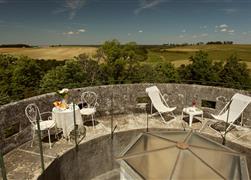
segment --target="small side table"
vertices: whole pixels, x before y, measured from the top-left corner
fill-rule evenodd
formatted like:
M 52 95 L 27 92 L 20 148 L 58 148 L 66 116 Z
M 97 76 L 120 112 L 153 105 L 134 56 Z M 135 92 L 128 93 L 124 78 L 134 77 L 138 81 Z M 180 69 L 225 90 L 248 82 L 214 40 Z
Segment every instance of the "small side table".
M 200 109 L 196 107 L 186 107 L 188 108 L 183 108 L 182 113 L 181 120 L 183 119 L 184 113 L 189 115 L 189 126 L 191 127 L 192 125 L 193 117 L 197 115 L 201 115 L 202 121 L 203 119 L 203 111 Z

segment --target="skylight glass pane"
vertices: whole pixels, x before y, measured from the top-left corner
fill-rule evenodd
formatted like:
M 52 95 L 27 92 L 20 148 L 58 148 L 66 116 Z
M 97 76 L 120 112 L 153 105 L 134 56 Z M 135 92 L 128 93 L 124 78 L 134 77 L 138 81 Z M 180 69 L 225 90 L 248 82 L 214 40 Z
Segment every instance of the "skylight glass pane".
M 211 169 L 203 163 L 189 151 L 188 150 L 185 150 L 181 151 L 180 157 L 174 172 L 172 179 L 183 180 L 203 180 L 222 180 L 222 178 L 218 175 Z
M 138 153 L 140 153 L 151 150 L 163 148 L 165 147 L 169 147 L 175 145 L 175 143 L 170 142 L 154 136 L 143 134 L 140 138 L 126 153 L 126 155 Z
M 216 142 L 209 141 L 208 139 L 201 137 L 196 134 L 192 134 L 192 135 L 188 141 L 187 144 L 192 145 L 194 145 L 207 148 L 219 150 L 229 151 L 228 149 L 223 146 L 220 146 L 222 145 L 216 143 Z
M 227 179 L 240 179 L 240 157 L 238 156 L 233 155 L 218 151 L 210 150 L 203 149 L 190 147 L 193 152 L 212 167 L 222 174 Z
M 169 139 L 173 141 L 179 142 L 183 142 L 189 133 L 190 132 L 183 131 L 179 132 L 175 132 L 174 131 L 170 132 L 152 132 L 152 134 L 154 134 L 164 138 Z
M 135 157 L 131 158 L 125 160 L 132 168 L 143 177 L 146 179 L 169 179 L 169 177 L 174 166 L 179 150 L 176 148 L 170 148 L 170 149 L 154 152 L 140 156 Z

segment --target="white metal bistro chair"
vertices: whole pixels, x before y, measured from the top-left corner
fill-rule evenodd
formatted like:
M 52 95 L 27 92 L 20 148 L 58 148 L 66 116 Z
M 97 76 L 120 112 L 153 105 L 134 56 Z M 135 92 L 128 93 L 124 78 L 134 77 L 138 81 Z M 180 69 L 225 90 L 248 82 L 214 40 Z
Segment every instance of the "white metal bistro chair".
M 48 134 L 50 150 L 51 148 L 50 130 L 50 129 L 54 127 L 55 127 L 55 121 L 51 119 L 51 112 L 46 112 L 40 113 L 40 111 L 37 105 L 33 103 L 31 104 L 29 104 L 25 109 L 25 113 L 27 117 L 31 123 L 32 127 L 32 138 L 31 147 L 32 147 L 35 136 L 36 131 L 38 130 L 37 121 L 38 119 L 39 121 L 40 129 L 41 131 L 45 131 L 46 130 Z M 50 116 L 48 116 L 48 120 L 44 120 L 43 121 L 42 116 L 46 114 L 49 114 Z
M 157 111 L 161 117 L 164 123 L 167 123 L 162 115 L 164 113 L 170 113 L 175 119 L 175 116 L 173 112 L 176 108 L 177 107 L 169 107 L 165 99 L 157 87 L 158 86 L 154 86 L 146 88 L 146 92 L 150 98 L 151 100 L 151 116 L 152 114 L 152 107 L 154 107 Z
M 96 112 L 97 100 L 97 95 L 96 93 L 91 91 L 87 91 L 87 92 L 82 93 L 81 97 L 82 105 L 82 109 L 80 111 L 82 115 L 87 116 L 91 116 L 92 120 L 91 118 L 92 122 L 93 128 L 95 127 L 95 123 L 94 116 Z
M 220 112 L 218 115 L 211 114 L 212 116 L 215 120 L 211 120 L 209 119 L 205 122 L 204 123 L 200 130 L 201 131 L 203 130 L 208 123 L 208 121 L 219 122 L 221 121 L 229 124 L 225 131 L 223 132 L 227 132 L 231 129 L 229 128 L 233 127 L 233 126 L 237 128 L 237 130 L 243 128 L 243 115 L 242 117 L 243 112 L 246 108 L 251 102 L 251 97 L 242 94 L 236 93 Z M 235 123 L 241 116 L 241 124 L 239 125 L 235 124 Z M 251 130 L 248 130 L 250 131 L 243 135 L 241 137 L 245 136 L 250 133 L 251 133 Z M 239 139 L 240 137 L 236 138 Z M 211 127 L 211 125 L 208 126 Z

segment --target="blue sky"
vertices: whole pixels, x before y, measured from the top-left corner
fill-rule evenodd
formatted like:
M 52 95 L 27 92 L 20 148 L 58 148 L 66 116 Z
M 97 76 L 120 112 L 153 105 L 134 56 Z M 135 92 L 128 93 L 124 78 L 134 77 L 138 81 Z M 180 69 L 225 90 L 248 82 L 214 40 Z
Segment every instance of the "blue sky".
M 187 43 L 192 43 L 196 42 L 221 41 L 228 40 L 237 43 L 251 44 L 251 0 L 0 0 L 0 44 L 13 43 L 25 43 L 35 45 L 64 44 L 100 44 L 107 40 L 117 39 L 123 43 L 133 41 L 139 44 Z

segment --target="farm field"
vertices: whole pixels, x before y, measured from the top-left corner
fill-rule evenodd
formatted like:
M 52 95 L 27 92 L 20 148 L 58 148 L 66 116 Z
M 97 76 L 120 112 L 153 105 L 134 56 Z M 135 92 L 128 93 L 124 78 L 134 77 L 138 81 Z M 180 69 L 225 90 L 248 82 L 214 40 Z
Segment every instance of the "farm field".
M 20 55 L 27 56 L 31 58 L 38 59 L 53 59 L 60 60 L 71 59 L 75 56 L 77 56 L 80 54 L 84 53 L 90 56 L 94 55 L 96 52 L 97 48 L 93 47 L 70 47 L 64 46 L 66 47 L 53 47 L 25 48 L 0 48 L 0 53 L 4 53 L 9 54 L 20 56 Z
M 251 45 L 195 45 L 191 46 L 187 46 L 164 49 L 160 49 L 159 51 L 149 51 L 148 62 L 149 63 L 157 63 L 163 61 L 170 61 L 177 67 L 183 64 L 188 64 L 189 62 L 189 57 L 194 55 L 197 51 L 202 50 L 208 53 L 210 58 L 215 61 L 225 60 L 230 56 L 234 54 L 244 62 L 246 62 L 250 70 L 251 68 Z
M 148 49 L 148 60 L 144 63 L 152 64 L 169 61 L 173 63 L 177 68 L 181 65 L 190 63 L 189 61 L 189 57 L 194 55 L 197 51 L 202 50 L 208 53 L 210 58 L 215 61 L 226 60 L 229 56 L 234 54 L 238 56 L 241 60 L 247 64 L 249 69 L 251 69 L 251 45 L 241 45 L 235 44 L 233 45 L 196 45 L 179 47 L 171 48 L 163 48 L 156 50 Z M 94 56 L 98 48 L 94 47 L 78 46 L 77 47 L 71 46 L 65 46 L 61 47 L 50 47 L 28 48 L 0 48 L 0 53 L 5 53 L 19 56 L 22 55 L 27 56 L 31 58 L 38 59 L 53 59 L 60 60 L 71 59 L 76 56 L 80 54 L 85 53 L 90 56 Z

